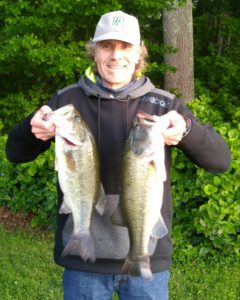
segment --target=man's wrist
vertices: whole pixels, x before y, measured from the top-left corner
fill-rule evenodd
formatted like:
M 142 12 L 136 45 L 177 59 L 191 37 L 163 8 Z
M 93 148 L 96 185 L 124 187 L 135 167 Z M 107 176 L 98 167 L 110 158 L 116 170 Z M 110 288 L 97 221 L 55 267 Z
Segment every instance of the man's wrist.
M 183 134 L 182 138 L 186 137 L 189 133 L 191 131 L 192 125 L 192 121 L 190 117 L 186 116 L 185 115 L 184 119 L 186 123 L 186 129 L 184 133 Z

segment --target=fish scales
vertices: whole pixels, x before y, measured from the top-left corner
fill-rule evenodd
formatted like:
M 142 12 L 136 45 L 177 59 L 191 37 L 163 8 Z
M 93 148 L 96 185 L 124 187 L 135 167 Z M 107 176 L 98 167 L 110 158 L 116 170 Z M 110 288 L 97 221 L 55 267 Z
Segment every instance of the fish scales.
M 153 174 L 155 171 L 154 166 L 146 162 L 139 162 L 139 158 L 131 152 L 128 152 L 126 159 L 127 165 L 124 166 L 125 170 L 126 179 L 124 183 L 124 187 L 122 193 L 122 197 L 124 198 L 123 213 L 127 216 L 128 220 L 128 224 L 129 232 L 132 248 L 131 255 L 137 255 L 138 253 L 147 254 L 148 252 L 148 243 L 150 234 L 152 229 L 151 226 L 151 218 L 143 218 L 143 216 L 153 215 L 155 207 L 153 201 L 155 198 L 151 197 L 149 190 L 154 183 L 154 178 Z M 143 199 L 140 203 L 139 199 Z
M 63 193 L 63 202 L 60 208 L 59 213 L 67 214 L 72 213 L 73 223 L 73 231 L 70 239 L 64 249 L 62 255 L 79 255 L 85 260 L 95 261 L 95 248 L 93 238 L 90 229 L 91 221 L 94 205 L 96 204 L 100 190 L 99 163 L 97 149 L 92 133 L 78 111 L 76 111 L 73 105 L 69 104 L 57 110 L 47 114 L 46 119 L 56 124 L 55 147 L 56 156 L 55 161 L 55 166 L 58 173 L 58 178 L 61 189 Z
M 68 206 L 74 208 L 79 207 L 73 212 L 74 228 L 74 235 L 78 235 L 80 228 L 82 232 L 84 228 L 89 228 L 90 224 L 93 206 L 95 203 L 98 191 L 98 180 L 96 155 L 92 146 L 92 141 L 87 137 L 83 145 L 78 148 L 69 150 L 67 145 L 62 153 L 63 155 L 60 169 L 58 170 L 58 174 L 61 184 L 60 184 L 63 188 L 64 200 Z M 58 155 L 58 164 L 59 162 L 60 157 Z M 74 161 L 74 169 L 72 166 Z M 60 209 L 60 212 L 65 212 Z
M 123 166 L 122 185 L 120 197 L 120 207 L 122 214 L 123 221 L 128 228 L 129 233 L 130 245 L 129 253 L 124 263 L 123 272 L 130 275 L 137 276 L 141 275 L 145 279 L 152 280 L 152 273 L 150 267 L 150 257 L 153 253 L 155 248 L 157 239 L 162 237 L 167 234 L 168 230 L 161 215 L 161 211 L 163 192 L 163 184 L 165 180 L 164 145 L 164 140 L 160 130 L 156 130 L 158 125 L 150 116 L 143 112 L 139 112 L 133 126 L 126 144 L 123 160 Z

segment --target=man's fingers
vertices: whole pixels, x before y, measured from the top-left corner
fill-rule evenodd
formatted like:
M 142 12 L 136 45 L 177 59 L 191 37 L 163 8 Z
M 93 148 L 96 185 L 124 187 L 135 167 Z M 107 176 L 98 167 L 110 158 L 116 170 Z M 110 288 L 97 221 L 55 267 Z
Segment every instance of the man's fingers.
M 37 111 L 31 120 L 30 123 L 32 127 L 31 131 L 35 136 L 37 138 L 45 141 L 51 138 L 55 135 L 55 126 L 52 122 L 44 120 L 44 115 L 52 111 L 52 110 L 49 106 L 45 105 L 44 105 Z
M 48 121 L 46 121 L 43 119 L 45 114 L 46 114 L 52 111 L 52 110 L 49 106 L 45 105 L 44 105 L 36 112 L 32 119 L 30 123 L 32 127 L 39 127 L 41 129 L 51 129 L 49 128 L 53 127 L 53 123 Z
M 38 110 L 40 111 L 44 114 L 43 115 L 47 113 L 52 112 L 52 110 L 49 106 L 45 105 L 44 105 Z

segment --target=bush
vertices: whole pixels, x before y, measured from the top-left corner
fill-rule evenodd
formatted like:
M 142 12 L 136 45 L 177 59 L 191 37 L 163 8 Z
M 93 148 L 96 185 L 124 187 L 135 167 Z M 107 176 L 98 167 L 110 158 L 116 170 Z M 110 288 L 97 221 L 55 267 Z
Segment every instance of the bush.
M 56 177 L 54 169 L 54 157 L 53 148 L 51 148 L 32 162 L 20 164 L 12 164 L 5 158 L 5 148 L 6 136 L 0 137 L 0 154 L 2 158 L 0 162 L 0 205 L 7 205 L 9 209 L 14 212 L 21 211 L 27 214 L 32 214 L 33 216 L 31 223 L 32 227 L 39 226 L 43 226 L 52 229 L 55 227 L 55 219 L 57 198 L 56 191 Z
M 222 122 L 222 116 L 212 109 L 212 102 L 210 98 L 204 96 L 188 104 L 191 109 L 204 123 L 211 120 L 211 123 L 226 140 L 230 148 L 232 156 L 232 161 L 230 170 L 222 174 L 211 174 L 195 166 L 179 151 L 175 150 L 173 153 L 173 168 L 172 181 L 174 205 L 174 216 L 173 239 L 175 244 L 176 256 L 183 251 L 188 255 L 193 254 L 202 256 L 217 255 L 234 256 L 239 254 L 239 242 L 237 235 L 239 228 L 240 202 L 239 204 L 240 176 L 240 161 L 239 157 L 240 137 L 240 126 L 235 119 L 232 123 L 226 122 Z

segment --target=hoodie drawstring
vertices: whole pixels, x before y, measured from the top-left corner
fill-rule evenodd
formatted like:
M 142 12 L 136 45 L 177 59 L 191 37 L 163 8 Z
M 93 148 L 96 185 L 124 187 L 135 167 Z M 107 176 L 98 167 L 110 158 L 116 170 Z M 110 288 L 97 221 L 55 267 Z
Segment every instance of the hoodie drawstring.
M 97 111 L 97 140 L 98 150 L 100 147 L 100 141 L 101 135 L 100 137 L 101 131 L 101 98 L 100 94 L 98 94 L 98 98 Z
M 129 126 L 129 107 L 130 97 L 131 99 L 130 95 L 127 96 L 126 107 L 126 134 L 125 132 L 126 139 L 128 138 Z

